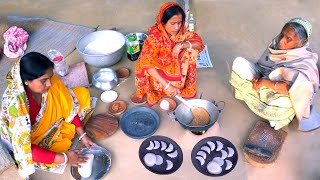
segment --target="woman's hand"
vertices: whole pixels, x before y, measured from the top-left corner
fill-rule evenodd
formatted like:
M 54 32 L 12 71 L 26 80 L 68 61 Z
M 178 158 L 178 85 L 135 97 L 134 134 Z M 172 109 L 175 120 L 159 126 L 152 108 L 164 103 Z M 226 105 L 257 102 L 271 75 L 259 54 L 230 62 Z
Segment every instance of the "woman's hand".
M 276 91 L 281 94 L 288 95 L 289 95 L 289 91 L 288 86 L 285 82 L 274 82 L 270 80 L 266 79 L 262 79 L 262 77 L 259 81 L 257 78 L 253 78 L 252 82 L 253 84 L 253 89 L 257 91 L 263 86 L 267 87 Z
M 76 154 L 78 153 L 78 150 L 73 150 L 75 151 L 69 151 L 66 153 L 68 158 L 68 164 L 70 164 L 72 166 L 77 167 L 81 167 L 80 163 L 81 164 L 82 164 L 86 162 L 88 158 L 84 155 L 80 154 Z
M 253 89 L 257 91 L 260 89 L 261 85 L 261 83 L 260 83 L 258 78 L 256 77 L 255 77 L 252 79 Z
M 84 145 L 88 148 L 90 148 L 92 146 L 96 146 L 97 144 L 92 141 L 91 138 L 90 138 L 86 135 L 85 134 L 81 140 Z
M 183 44 L 181 43 L 176 43 L 172 50 L 172 54 L 173 58 L 176 58 L 177 59 L 179 55 L 183 48 Z

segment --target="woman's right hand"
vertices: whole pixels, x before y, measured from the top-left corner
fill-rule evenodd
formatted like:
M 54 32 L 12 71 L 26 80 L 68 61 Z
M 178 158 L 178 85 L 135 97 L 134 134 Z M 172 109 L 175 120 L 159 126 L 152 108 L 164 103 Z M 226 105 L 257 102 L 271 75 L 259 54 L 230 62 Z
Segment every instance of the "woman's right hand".
M 70 164 L 72 166 L 77 167 L 81 167 L 81 163 L 82 164 L 86 162 L 88 158 L 84 155 L 80 154 L 79 155 L 77 150 L 73 151 L 69 151 L 66 153 L 68 158 L 68 164 Z
M 176 43 L 172 50 L 172 54 L 173 58 L 178 58 L 179 55 L 183 48 L 183 45 L 181 43 L 177 43 L 177 45 Z

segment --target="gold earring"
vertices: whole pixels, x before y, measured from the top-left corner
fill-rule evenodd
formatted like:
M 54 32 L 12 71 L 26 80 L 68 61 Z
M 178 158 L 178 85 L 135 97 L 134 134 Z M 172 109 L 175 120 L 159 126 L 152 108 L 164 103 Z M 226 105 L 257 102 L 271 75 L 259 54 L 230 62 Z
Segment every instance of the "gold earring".
M 25 82 L 25 85 L 28 86 L 28 82 Z

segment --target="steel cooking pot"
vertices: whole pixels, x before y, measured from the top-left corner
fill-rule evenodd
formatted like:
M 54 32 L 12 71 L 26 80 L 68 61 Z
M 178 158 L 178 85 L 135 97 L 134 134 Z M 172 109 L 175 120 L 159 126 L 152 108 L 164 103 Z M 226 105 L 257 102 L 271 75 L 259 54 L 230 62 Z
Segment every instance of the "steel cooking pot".
M 210 127 L 212 127 L 217 120 L 221 111 L 222 111 L 225 105 L 224 101 L 215 102 L 211 102 L 206 100 L 200 99 L 192 99 L 187 101 L 194 107 L 200 107 L 204 108 L 208 112 L 210 116 L 210 120 L 209 124 L 202 126 L 193 126 L 189 125 L 193 119 L 193 117 L 191 113 L 185 113 L 190 110 L 189 109 L 186 105 L 182 103 L 176 108 L 174 112 L 176 120 L 180 123 L 183 127 L 184 128 L 193 132 L 207 131 Z M 218 107 L 218 103 L 219 104 L 222 103 L 223 108 L 219 109 Z

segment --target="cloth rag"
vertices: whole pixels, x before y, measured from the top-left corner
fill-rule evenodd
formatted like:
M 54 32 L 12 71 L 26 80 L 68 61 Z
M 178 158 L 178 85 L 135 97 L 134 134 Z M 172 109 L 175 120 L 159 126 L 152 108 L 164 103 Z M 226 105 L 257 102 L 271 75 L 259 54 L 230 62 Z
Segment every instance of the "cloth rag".
M 11 58 L 15 58 L 23 56 L 25 51 L 27 47 L 27 43 L 26 45 L 29 36 L 27 32 L 22 28 L 18 28 L 17 26 L 11 26 L 3 35 L 3 36 L 5 40 L 4 49 L 4 53 L 7 57 Z

